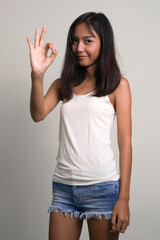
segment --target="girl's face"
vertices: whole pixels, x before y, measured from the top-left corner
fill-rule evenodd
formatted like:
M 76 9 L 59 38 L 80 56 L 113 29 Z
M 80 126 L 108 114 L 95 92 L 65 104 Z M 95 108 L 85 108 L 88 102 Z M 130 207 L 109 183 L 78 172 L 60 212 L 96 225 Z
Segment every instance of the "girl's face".
M 96 32 L 92 29 L 94 36 L 92 36 L 89 32 L 85 23 L 79 23 L 75 28 L 73 36 L 72 50 L 77 58 L 80 65 L 86 67 L 92 66 L 96 64 L 96 61 L 99 55 L 100 51 L 101 43 L 100 38 Z

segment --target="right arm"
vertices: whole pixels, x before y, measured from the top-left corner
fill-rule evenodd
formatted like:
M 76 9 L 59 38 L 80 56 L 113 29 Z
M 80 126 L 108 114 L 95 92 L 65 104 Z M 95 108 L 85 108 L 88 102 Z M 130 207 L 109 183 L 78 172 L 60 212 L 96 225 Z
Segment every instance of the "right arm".
M 40 39 L 39 38 L 39 28 L 36 29 L 35 40 L 35 44 L 33 48 L 32 42 L 31 42 L 29 37 L 27 37 L 28 45 L 29 43 L 30 53 L 30 58 L 32 71 L 31 72 L 31 81 L 32 83 L 30 101 L 30 111 L 32 119 L 36 122 L 38 122 L 45 119 L 46 116 L 55 108 L 59 101 L 60 82 L 60 78 L 55 80 L 51 85 L 45 97 L 43 95 L 43 82 L 44 74 L 47 68 L 51 65 L 55 58 L 58 52 L 56 50 L 54 45 L 50 43 L 47 43 L 44 48 L 43 46 L 46 30 L 46 26 L 44 26 L 42 32 Z M 50 56 L 47 56 L 47 53 L 50 48 L 52 52 Z
M 61 85 L 60 78 L 57 79 L 52 83 L 45 96 L 43 96 L 43 76 L 40 75 L 36 76 L 32 73 L 31 74 L 32 84 L 30 102 L 30 111 L 32 119 L 36 122 L 38 122 L 44 120 L 49 113 L 56 107 L 60 100 L 59 98 L 59 94 L 61 87 Z

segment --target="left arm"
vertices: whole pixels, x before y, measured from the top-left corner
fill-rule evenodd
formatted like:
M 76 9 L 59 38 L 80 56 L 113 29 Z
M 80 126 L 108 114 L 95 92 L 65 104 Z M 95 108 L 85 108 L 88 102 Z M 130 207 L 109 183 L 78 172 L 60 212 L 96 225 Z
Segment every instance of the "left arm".
M 123 78 L 122 78 L 120 83 L 114 93 L 115 100 L 115 104 L 117 116 L 117 125 L 118 145 L 119 149 L 120 183 L 120 187 L 119 196 L 112 213 L 112 231 L 119 231 L 123 233 L 129 224 L 130 213 L 129 212 L 130 187 L 131 170 L 132 162 L 132 145 L 131 141 L 132 135 L 132 130 L 131 107 L 131 93 L 129 83 L 127 79 Z M 118 221 L 116 226 L 116 217 Z

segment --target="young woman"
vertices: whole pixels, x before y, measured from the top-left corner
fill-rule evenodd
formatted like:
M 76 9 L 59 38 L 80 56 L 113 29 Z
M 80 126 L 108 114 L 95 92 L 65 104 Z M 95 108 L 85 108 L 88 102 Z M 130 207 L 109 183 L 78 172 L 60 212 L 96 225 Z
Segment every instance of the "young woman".
M 130 214 L 129 208 L 132 153 L 131 138 L 131 93 L 128 80 L 122 76 L 116 60 L 114 42 L 114 34 L 110 23 L 106 16 L 102 13 L 88 12 L 78 17 L 72 24 L 69 30 L 63 68 L 60 77 L 53 82 L 45 96 L 43 96 L 43 79 L 45 71 L 53 62 L 58 52 L 52 43 L 48 43 L 43 47 L 46 30 L 45 25 L 39 38 L 39 27 L 36 30 L 34 47 L 31 42 L 29 36 L 27 38 L 30 50 L 31 72 L 32 86 L 31 91 L 30 110 L 32 118 L 36 122 L 44 120 L 49 113 L 55 108 L 59 101 L 62 101 L 60 112 L 59 139 L 59 147 L 57 157 L 57 162 L 52 180 L 52 185 L 53 197 L 51 205 L 47 211 L 50 212 L 49 233 L 49 240 L 79 240 L 83 223 L 83 219 L 87 219 L 88 228 L 90 240 L 117 240 L 119 237 L 119 233 L 124 233 L 129 224 Z M 110 138 L 113 121 L 117 115 L 117 129 L 119 153 L 119 173 L 116 166 L 113 152 L 111 148 L 111 142 Z M 50 48 L 52 52 L 48 57 L 47 53 Z

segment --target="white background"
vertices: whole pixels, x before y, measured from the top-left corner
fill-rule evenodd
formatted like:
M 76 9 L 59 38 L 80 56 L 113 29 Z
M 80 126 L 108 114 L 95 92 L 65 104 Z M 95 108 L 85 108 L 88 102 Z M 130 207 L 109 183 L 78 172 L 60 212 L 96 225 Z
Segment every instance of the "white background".
M 129 226 L 124 234 L 120 234 L 120 240 L 147 240 L 156 239 L 159 234 L 159 220 L 160 210 L 159 206 L 160 190 L 159 175 L 160 163 L 159 138 L 160 130 L 159 96 L 160 82 L 159 66 L 160 44 L 160 13 L 160 2 L 156 0 L 142 0 L 126 1 L 103 0 L 95 1 L 91 0 L 71 1 L 60 0 L 56 1 L 25 0 L 1 0 L 0 15 L 1 20 L 0 29 L 1 40 L 0 49 L 0 115 L 1 119 L 0 130 L 0 239 L 7 240 L 11 239 L 18 240 L 40 240 L 48 239 L 48 230 L 49 216 L 47 212 L 52 196 L 51 181 L 56 161 L 58 147 L 59 113 L 60 102 L 44 121 L 36 123 L 31 119 L 29 108 L 31 88 L 29 50 L 27 39 L 27 34 L 34 41 L 36 26 L 42 30 L 43 25 L 47 25 L 47 30 L 45 43 L 52 42 L 56 47 L 58 54 L 54 62 L 46 72 L 44 80 L 44 95 L 54 80 L 60 76 L 66 44 L 68 30 L 72 22 L 80 15 L 88 11 L 103 12 L 110 20 L 115 36 L 115 42 L 117 50 L 117 56 L 122 72 L 129 81 L 132 95 L 132 137 L 133 157 L 130 206 L 131 217 Z M 112 144 L 117 164 L 119 156 L 117 144 L 117 132 L 115 119 L 112 135 Z M 84 223 L 80 240 L 88 240 L 88 233 L 86 221 Z

